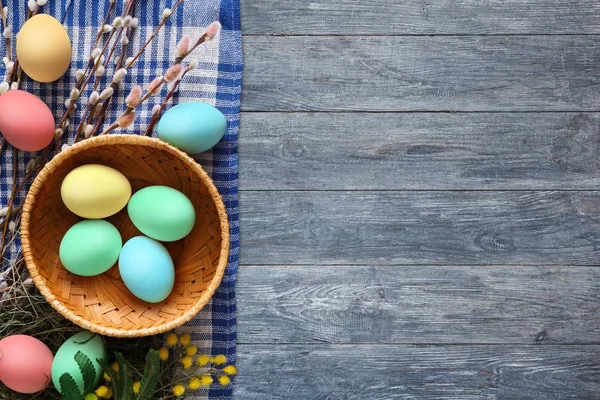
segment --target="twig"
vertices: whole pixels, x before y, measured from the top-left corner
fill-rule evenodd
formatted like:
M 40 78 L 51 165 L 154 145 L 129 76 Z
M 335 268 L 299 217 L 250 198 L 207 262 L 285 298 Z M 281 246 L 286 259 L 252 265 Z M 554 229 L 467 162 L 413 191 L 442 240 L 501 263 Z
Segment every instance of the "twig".
M 36 175 L 42 169 L 46 163 L 46 161 L 52 147 L 52 143 L 46 147 L 41 155 L 37 157 L 35 167 L 25 174 L 25 175 L 14 192 L 18 193 L 21 191 L 27 182 L 31 177 Z M 22 209 L 22 205 L 18 207 Z
M 2 22 L 2 33 L 6 32 L 8 25 L 7 18 L 4 14 L 4 5 L 3 0 L 0 0 L 0 15 Z M 5 37 L 6 55 L 9 61 L 12 61 L 12 54 L 11 37 Z
M 111 59 L 116 49 L 124 30 L 127 29 L 126 34 L 127 44 L 122 45 L 121 55 L 117 61 L 115 71 L 118 71 L 122 66 L 124 57 L 133 28 L 121 26 L 118 31 L 104 64 L 104 68 L 107 69 Z M 84 126 L 91 123 L 93 118 L 92 112 L 99 103 L 99 101 L 93 104 L 88 103 L 85 112 L 83 113 L 81 121 L 77 129 L 74 142 L 78 141 L 84 128 Z M 122 18 L 129 16 L 133 16 L 133 10 L 134 0 L 128 0 L 122 14 Z M 94 85 L 94 90 L 98 89 L 100 83 L 100 79 L 96 79 Z M 102 119 L 106 109 L 104 105 L 98 119 Z M 111 86 L 114 92 L 117 88 L 119 83 L 112 83 Z M 107 104 L 113 96 L 111 96 L 103 103 Z M 95 125 L 90 135 L 93 135 L 95 130 Z
M 8 210 L 6 218 L 5 218 L 0 247 L 2 250 L 2 256 L 5 252 L 5 246 L 4 246 L 8 229 L 10 218 L 11 213 L 12 215 L 12 208 L 14 200 L 16 194 L 18 169 L 17 168 L 18 164 L 17 160 L 18 154 L 18 150 L 13 147 L 13 176 L 12 191 L 11 196 L 9 202 L 7 206 Z
M 152 134 L 154 127 L 157 123 L 159 119 L 161 114 L 166 107 L 169 101 L 174 95 L 176 93 L 179 86 L 182 80 L 185 76 L 190 70 L 188 66 L 183 72 L 181 76 L 178 80 L 174 82 L 173 86 L 163 101 L 158 111 L 153 115 L 150 123 L 148 126 L 144 135 L 149 136 Z
M 199 38 L 191 48 L 186 52 L 182 54 L 177 56 L 175 60 L 175 63 L 180 63 L 190 54 L 199 46 L 208 40 L 210 40 L 208 37 L 207 33 L 205 31 Z
M 103 28 L 107 23 L 109 19 L 111 14 L 115 7 L 115 0 L 110 0 L 110 3 L 101 27 L 98 30 L 96 38 L 92 47 L 92 50 L 97 48 L 99 42 L 101 38 L 104 33 Z M 65 124 L 68 119 L 75 108 L 76 100 L 71 100 L 60 121 L 57 126 L 62 129 L 66 129 Z M 91 62 L 94 68 L 96 68 L 99 63 L 96 63 L 95 60 L 90 58 L 83 71 L 84 77 L 85 77 L 90 68 L 90 64 Z M 83 90 L 82 83 L 83 85 L 83 79 L 76 82 L 75 88 L 80 92 Z M 93 69 L 89 76 L 94 74 L 95 70 Z
M 20 85 L 21 80 L 23 72 L 19 62 L 18 57 L 15 57 L 14 62 L 13 68 L 12 68 L 9 81 L 15 81 L 16 78 L 17 85 Z M 33 11 L 33 12 L 28 8 L 27 16 L 26 17 L 26 22 L 31 18 L 39 13 L 41 7 L 37 3 Z
M 126 68 L 130 68 L 138 59 L 145 51 L 146 47 L 148 46 L 164 25 L 169 19 L 171 14 L 182 4 L 184 0 L 178 0 L 176 4 L 172 7 L 168 16 L 162 18 L 162 20 L 158 26 L 150 37 L 135 56 L 127 63 Z

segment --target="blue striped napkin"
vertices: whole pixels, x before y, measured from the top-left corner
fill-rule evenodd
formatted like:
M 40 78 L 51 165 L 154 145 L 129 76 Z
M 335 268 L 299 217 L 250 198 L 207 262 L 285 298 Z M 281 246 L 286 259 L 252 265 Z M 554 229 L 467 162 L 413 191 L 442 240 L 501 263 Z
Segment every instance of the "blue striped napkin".
M 189 101 L 202 101 L 218 107 L 228 119 L 228 130 L 224 139 L 212 150 L 198 156 L 197 160 L 212 177 L 227 206 L 231 230 L 231 251 L 225 278 L 211 301 L 197 317 L 180 330 L 190 333 L 200 351 L 213 354 L 226 354 L 230 363 L 235 363 L 236 337 L 236 308 L 234 290 L 238 262 L 239 242 L 238 199 L 238 154 L 237 149 L 242 71 L 242 59 L 239 0 L 185 0 L 136 65 L 129 71 L 122 86 L 128 88 L 138 85 L 145 87 L 155 77 L 162 74 L 170 65 L 176 44 L 183 34 L 191 35 L 193 42 L 212 21 L 219 20 L 223 27 L 220 36 L 196 50 L 190 58 L 199 60 L 199 68 L 187 75 L 174 99 L 174 104 Z M 58 120 L 64 111 L 64 100 L 68 98 L 76 69 L 84 66 L 97 30 L 105 15 L 108 0 L 50 0 L 43 10 L 63 22 L 67 28 L 73 44 L 73 61 L 70 72 L 64 78 L 51 84 L 40 84 L 26 79 L 21 88 L 38 96 L 50 106 Z M 156 27 L 165 8 L 169 8 L 176 0 L 136 0 L 134 15 L 140 19 L 140 25 L 133 35 L 129 50 L 139 49 Z M 9 145 L 0 157 L 0 207 L 6 205 L 10 196 L 12 178 L 12 150 Z M 26 0 L 3 0 L 10 8 L 10 19 L 15 31 L 23 24 L 26 14 Z M 198 399 L 227 399 L 231 397 L 231 385 L 225 388 L 217 384 L 189 398 Z M 149 101 L 139 109 L 138 118 L 128 133 L 144 129 L 150 120 L 152 107 L 157 103 Z M 109 110 L 106 121 L 112 123 L 123 110 L 124 100 L 128 93 L 125 91 L 118 93 Z M 24 177 L 26 164 L 33 155 L 18 152 L 18 175 Z M 16 257 L 19 251 L 18 240 L 11 250 L 11 257 Z M 26 188 L 18 194 L 17 205 L 24 200 Z M 124 1 L 117 0 L 117 14 L 121 14 Z M 74 133 L 70 130 L 66 142 L 72 141 Z M 0 78 L 4 76 L 4 66 L 0 62 Z M 5 56 L 3 44 L 0 48 L 0 59 Z M 78 114 L 72 123 L 79 124 Z M 109 70 L 106 76 L 113 76 Z

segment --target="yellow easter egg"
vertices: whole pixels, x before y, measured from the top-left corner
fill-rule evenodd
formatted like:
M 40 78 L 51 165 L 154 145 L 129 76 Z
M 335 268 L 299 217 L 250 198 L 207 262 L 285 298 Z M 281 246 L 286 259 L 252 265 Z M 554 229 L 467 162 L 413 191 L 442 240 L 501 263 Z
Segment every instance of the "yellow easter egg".
M 132 190 L 128 179 L 120 172 L 107 166 L 96 164 L 88 164 L 76 168 L 67 174 L 61 185 L 61 197 L 67 208 L 75 214 L 81 217 L 91 219 L 99 219 L 108 217 L 117 213 L 126 206 L 131 196 Z
M 27 21 L 22 27 L 17 35 L 16 46 L 17 57 L 24 72 L 33 80 L 45 83 L 56 81 L 65 74 L 70 65 L 72 53 L 71 41 L 65 28 L 58 20 L 46 14 L 38 14 Z

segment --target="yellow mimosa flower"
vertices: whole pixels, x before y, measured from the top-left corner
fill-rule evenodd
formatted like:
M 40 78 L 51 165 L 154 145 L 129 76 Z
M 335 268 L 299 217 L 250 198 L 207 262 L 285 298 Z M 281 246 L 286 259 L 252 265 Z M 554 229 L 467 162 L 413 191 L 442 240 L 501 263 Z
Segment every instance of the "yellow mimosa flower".
M 191 357 L 187 356 L 181 359 L 181 362 L 184 368 L 187 369 L 191 368 L 192 364 L 193 364 L 193 360 Z
M 237 370 L 235 366 L 233 365 L 229 365 L 223 368 L 223 372 L 224 372 L 229 375 L 235 375 L 237 374 Z
M 160 360 L 165 361 L 167 361 L 169 357 L 169 351 L 168 349 L 163 347 L 164 348 L 160 348 L 158 352 L 159 352 L 159 356 Z
M 167 336 L 166 341 L 167 345 L 172 347 L 176 345 L 178 340 L 177 334 L 171 333 Z
M 202 375 L 204 376 L 200 376 L 200 381 L 202 386 L 209 386 L 213 383 L 213 379 L 211 376 L 207 375 Z
M 142 383 L 138 381 L 133 383 L 133 390 L 134 394 L 138 394 L 140 390 L 141 384 Z
M 231 380 L 228 376 L 224 375 L 222 375 L 218 377 L 219 383 L 224 386 L 228 385 L 231 381 Z
M 182 334 L 179 340 L 180 343 L 184 346 L 188 346 L 191 341 L 191 337 L 189 333 L 185 333 L 183 334 Z
M 190 389 L 195 390 L 199 389 L 201 386 L 201 382 L 199 378 L 197 377 L 193 377 L 190 381 L 188 386 L 189 386 Z
M 103 385 L 102 385 L 95 390 L 95 394 L 99 397 L 105 398 L 108 393 L 108 387 Z
M 226 364 L 227 360 L 226 356 L 222 354 L 221 354 L 214 357 L 214 361 L 215 365 L 221 365 Z
M 186 355 L 188 356 L 192 356 L 196 355 L 197 351 L 197 347 L 192 345 L 187 347 L 186 348 Z
M 210 360 L 210 358 L 208 355 L 202 354 L 197 359 L 197 365 L 200 367 L 202 367 L 208 364 Z
M 177 397 L 183 396 L 185 393 L 185 387 L 181 385 L 175 385 L 172 389 L 172 393 Z

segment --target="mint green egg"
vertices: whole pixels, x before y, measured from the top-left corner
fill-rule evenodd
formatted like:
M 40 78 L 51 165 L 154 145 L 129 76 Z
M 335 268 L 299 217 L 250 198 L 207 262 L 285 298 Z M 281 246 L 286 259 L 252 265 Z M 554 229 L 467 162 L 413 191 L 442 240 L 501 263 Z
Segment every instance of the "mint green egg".
M 189 234 L 195 225 L 196 215 L 194 207 L 191 201 L 181 192 L 175 189 L 165 186 L 152 186 L 141 189 L 131 197 L 127 208 L 129 216 L 134 225 L 145 235 L 158 241 L 169 242 L 180 240 Z
M 100 381 L 103 370 L 97 360 L 106 360 L 107 355 L 106 348 L 103 338 L 99 335 L 88 331 L 82 331 L 69 338 L 59 349 L 54 357 L 51 373 L 53 383 L 57 390 L 61 393 L 60 377 L 65 373 L 69 373 L 74 379 L 81 391 L 83 391 L 84 387 L 83 377 L 74 356 L 80 351 L 89 358 L 96 372 L 94 386 L 97 387 Z
M 157 129 L 158 134 L 160 139 L 189 154 L 197 154 L 208 150 L 215 146 L 222 138 L 226 131 L 227 125 L 227 121 L 224 115 L 216 108 L 210 105 L 200 102 L 186 102 L 178 105 L 168 110 L 160 120 Z
M 66 269 L 74 274 L 82 276 L 93 276 L 103 273 L 112 267 L 118 259 L 122 246 L 122 239 L 118 230 L 109 222 L 102 220 L 84 220 L 72 226 L 64 236 L 61 242 L 59 250 L 59 256 L 62 263 Z

